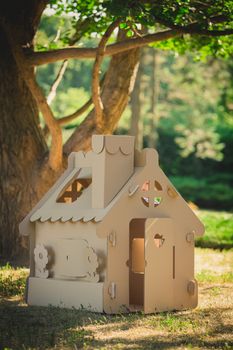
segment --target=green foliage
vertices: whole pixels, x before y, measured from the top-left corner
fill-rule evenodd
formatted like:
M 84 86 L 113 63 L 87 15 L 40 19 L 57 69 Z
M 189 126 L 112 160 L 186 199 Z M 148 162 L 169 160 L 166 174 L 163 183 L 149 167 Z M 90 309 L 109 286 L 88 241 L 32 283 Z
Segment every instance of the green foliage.
M 190 130 L 186 129 L 184 125 L 181 125 L 177 127 L 181 134 L 181 135 L 175 138 L 176 142 L 181 149 L 180 153 L 182 157 L 186 157 L 195 152 L 196 157 L 204 159 L 207 158 L 211 158 L 219 161 L 223 159 L 223 153 L 221 152 L 224 148 L 224 144 L 219 142 L 220 140 L 220 135 L 214 131 L 216 130 L 210 128 L 206 130 L 204 129 L 198 129 Z
M 163 165 L 167 163 L 165 170 L 169 174 L 181 173 L 181 168 L 177 169 L 175 164 L 176 158 L 182 167 L 185 174 L 201 173 L 196 169 L 202 167 L 202 163 L 195 158 L 204 159 L 212 159 L 220 162 L 225 157 L 230 157 L 229 150 L 231 146 L 232 124 L 232 103 L 233 93 L 232 76 L 233 72 L 231 61 L 211 60 L 207 63 L 195 61 L 193 56 L 189 55 L 179 56 L 171 52 L 167 53 L 156 50 L 156 78 L 158 82 L 155 116 L 151 114 L 151 92 L 153 88 L 151 84 L 152 67 L 151 63 L 152 49 L 144 49 L 142 66 L 143 74 L 141 86 L 141 115 L 143 122 L 144 146 L 148 147 L 150 136 L 155 131 L 151 129 L 151 117 L 155 119 L 156 131 L 159 135 L 156 146 L 160 153 L 160 158 Z M 118 126 L 127 128 L 128 118 L 123 117 Z M 187 162 L 179 160 L 180 156 L 189 158 Z
M 201 211 L 197 214 L 203 222 L 205 226 L 206 231 L 204 236 L 196 240 L 196 245 L 201 247 L 218 248 L 228 248 L 228 249 L 233 247 L 233 214 L 225 212 L 205 211 Z
M 233 42 L 231 36 L 215 37 L 210 38 L 205 36 L 184 34 L 183 36 L 151 44 L 151 46 L 164 50 L 169 50 L 178 52 L 180 54 L 184 54 L 188 52 L 192 52 L 196 60 L 207 61 L 211 57 L 217 57 L 227 59 L 231 57 L 233 53 Z
M 233 162 L 232 156 L 233 138 L 232 104 L 233 94 L 233 64 L 231 60 L 211 59 L 197 63 L 196 56 L 186 54 L 180 57 L 177 53 L 155 50 L 158 57 L 156 76 L 159 81 L 158 101 L 156 107 L 156 132 L 158 132 L 158 140 L 156 146 L 159 152 L 161 165 L 168 176 L 175 176 L 174 181 L 180 191 L 186 198 L 204 207 L 228 210 L 232 208 Z M 92 66 L 93 62 L 88 60 L 70 60 L 61 84 L 58 88 L 56 98 L 51 105 L 57 118 L 73 112 L 87 101 L 90 95 Z M 57 35 L 57 28 L 62 30 L 56 45 L 64 45 L 63 38 L 64 33 L 70 36 L 74 35 L 75 29 L 69 13 L 74 13 L 74 22 L 84 23 L 91 13 L 94 17 L 96 4 L 100 7 L 100 1 L 90 1 L 81 3 L 73 1 L 67 2 L 60 1 L 56 10 L 57 16 L 43 16 L 37 39 L 37 44 L 45 47 L 46 43 L 53 43 Z M 155 22 L 155 18 L 150 14 L 154 5 L 137 2 L 128 1 L 124 2 L 112 1 L 103 1 L 101 6 L 112 15 L 108 17 L 101 14 L 102 18 L 99 24 L 104 29 L 108 22 L 121 15 L 122 19 L 127 17 L 127 22 L 122 21 L 121 27 L 127 30 L 131 28 L 140 28 L 139 24 L 146 20 L 145 25 L 150 25 L 150 21 Z M 151 48 L 147 48 L 144 57 L 142 89 L 143 93 L 142 111 L 144 131 L 144 147 L 148 146 L 149 138 L 152 132 L 150 124 L 151 113 L 150 108 L 151 84 Z M 193 21 L 197 13 L 187 12 L 188 2 L 166 2 L 152 11 L 161 11 L 158 17 L 166 16 L 170 20 L 176 18 L 176 24 L 182 25 L 181 15 L 183 10 L 184 23 L 188 23 L 190 17 Z M 39 67 L 37 71 L 37 79 L 47 95 L 57 73 L 61 63 L 56 64 Z M 119 124 L 118 133 L 128 133 L 130 121 L 130 109 L 128 106 Z M 181 38 L 173 39 L 172 44 L 177 43 L 177 47 L 168 47 L 181 52 L 187 51 L 186 42 L 192 40 L 188 34 Z M 210 38 L 205 37 L 193 37 L 189 50 L 194 50 L 200 39 L 200 47 L 210 47 Z M 91 26 L 80 39 L 79 43 L 85 46 L 97 46 L 97 40 L 93 38 L 87 40 L 83 37 L 91 37 Z M 84 115 L 64 128 L 64 142 L 73 130 L 83 119 Z M 231 37 L 213 38 L 219 41 L 219 50 L 225 39 L 231 43 Z M 169 3 L 174 5 L 175 11 L 169 9 L 165 11 Z M 107 70 L 108 60 L 104 60 L 103 71 Z M 52 8 L 57 4 L 54 0 Z M 72 33 L 68 31 L 73 26 Z M 122 6 L 124 11 L 120 13 Z M 164 48 L 167 44 L 163 42 Z
M 233 210 L 233 189 L 231 185 L 220 181 L 218 182 L 214 177 L 214 183 L 211 177 L 202 177 L 198 179 L 191 177 L 186 177 L 171 177 L 171 180 L 175 186 L 181 194 L 185 199 L 193 202 L 199 206 L 203 208 L 211 208 L 219 210 L 225 209 L 229 210 Z
M 187 180 L 184 179 L 185 183 L 185 187 L 188 186 L 192 193 L 195 192 L 194 187 L 197 186 L 197 191 L 199 180 L 202 187 L 200 179 L 204 179 L 203 188 L 211 186 L 221 184 L 226 185 L 224 190 L 228 192 L 230 188 L 229 199 L 231 196 L 231 191 L 233 184 L 233 177 L 232 173 L 233 163 L 232 153 L 233 141 L 233 137 L 232 128 L 223 127 L 222 129 L 217 129 L 220 136 L 220 142 L 225 144 L 225 147 L 222 152 L 223 154 L 223 158 L 220 162 L 213 159 L 208 159 L 197 158 L 195 153 L 191 154 L 185 158 L 181 157 L 181 151 L 175 141 L 177 135 L 176 131 L 169 128 L 165 129 L 163 128 L 159 128 L 159 139 L 157 147 L 160 155 L 160 162 L 163 169 L 168 176 L 187 177 Z M 233 206 L 228 200 L 222 208 L 227 210 Z M 219 202 L 213 196 L 212 198 L 211 191 L 209 195 L 212 200 L 212 205 Z M 192 178 L 197 179 L 194 185 L 188 185 L 188 182 L 192 182 Z M 190 190 L 185 191 L 188 200 L 189 198 Z M 181 184 L 182 180 L 181 177 L 177 185 L 183 187 Z M 224 200 L 221 204 L 224 205 Z M 210 200 L 208 204 L 211 204 Z
M 129 37 L 134 36 L 134 29 L 146 28 L 150 31 L 161 30 L 165 28 L 182 28 L 188 25 L 195 23 L 194 30 L 219 30 L 232 28 L 233 20 L 233 15 L 232 11 L 233 5 L 233 0 L 224 1 L 218 0 L 210 3 L 206 6 L 200 2 L 193 1 L 169 0 L 157 2 L 150 1 L 120 0 L 92 0 L 84 1 L 72 0 L 68 1 L 58 0 L 53 0 L 48 4 L 53 13 L 60 20 L 63 18 L 69 18 L 68 25 L 64 26 L 59 26 L 62 28 L 59 40 L 50 42 L 50 48 L 64 44 L 69 44 L 71 39 L 77 41 L 84 37 L 91 37 L 103 34 L 109 24 L 116 19 L 120 18 L 122 22 L 121 27 L 125 29 Z M 183 53 L 187 51 L 191 51 L 195 52 L 198 58 L 205 58 L 211 55 L 223 57 L 230 57 L 233 51 L 232 38 L 224 36 L 222 38 L 186 34 L 181 37 L 167 40 L 160 43 L 156 43 L 155 46 L 164 49 L 174 50 Z M 222 20 L 218 24 L 211 18 L 221 15 Z M 43 50 L 43 45 L 39 48 Z
M 61 48 L 65 46 L 65 43 L 63 39 L 62 40 L 62 35 L 66 35 L 69 30 L 70 25 L 68 20 L 66 18 L 62 17 L 50 16 L 44 15 L 42 17 L 39 29 L 36 33 L 35 40 L 35 46 L 38 51 L 42 51 L 56 49 Z
M 64 93 L 70 88 L 82 88 L 86 90 L 86 92 L 90 93 L 91 87 L 91 80 L 92 66 L 93 62 L 87 61 L 69 60 L 67 68 L 64 75 L 61 83 L 58 88 L 57 92 L 63 91 Z M 46 95 L 48 95 L 51 86 L 57 75 L 59 69 L 62 63 L 57 63 L 53 65 L 47 65 L 38 67 L 37 72 L 37 77 L 38 81 L 42 87 Z M 106 62 L 104 66 L 103 64 L 103 69 L 107 68 L 106 67 Z
M 68 44 L 74 33 L 77 37 L 79 39 L 83 37 L 92 37 L 97 35 L 95 34 L 103 34 L 106 28 L 115 18 L 111 13 L 107 11 L 107 8 L 104 1 L 92 0 L 82 1 L 74 0 L 68 1 L 58 0 L 54 0 L 56 1 L 51 1 L 49 5 L 54 12 L 58 17 L 65 17 L 69 18 L 69 28 L 62 32 L 61 39 L 62 43 Z
M 14 268 L 8 263 L 7 264 L 1 267 L 0 268 L 0 295 L 7 297 L 18 295 L 23 295 L 25 291 L 26 281 L 26 277 L 27 279 L 28 272 L 26 269 Z
M 231 210 L 233 201 L 233 177 L 232 173 L 233 163 L 232 153 L 233 143 L 232 110 L 232 96 L 233 92 L 232 79 L 232 65 L 230 61 L 214 60 L 210 61 L 208 65 L 203 62 L 194 62 L 191 56 L 176 56 L 171 53 L 161 55 L 158 51 L 157 75 L 160 82 L 158 101 L 156 107 L 156 124 L 158 136 L 156 147 L 159 152 L 161 166 L 168 176 L 175 176 L 174 182 L 186 199 L 194 202 L 202 207 Z M 145 66 L 143 80 L 143 99 L 142 112 L 144 128 L 144 147 L 148 147 L 149 138 L 152 132 L 150 125 L 150 107 L 149 103 L 150 91 L 150 78 L 151 74 L 148 65 L 147 57 L 145 57 Z
M 90 97 L 86 90 L 82 88 L 75 88 L 71 87 L 66 90 L 67 91 L 62 91 L 52 103 L 51 105 L 53 109 L 55 115 L 58 118 L 72 113 L 81 107 L 85 102 L 89 100 Z M 85 116 L 85 114 L 84 114 L 81 119 L 82 121 Z M 80 122 L 80 118 L 79 117 L 78 122 Z

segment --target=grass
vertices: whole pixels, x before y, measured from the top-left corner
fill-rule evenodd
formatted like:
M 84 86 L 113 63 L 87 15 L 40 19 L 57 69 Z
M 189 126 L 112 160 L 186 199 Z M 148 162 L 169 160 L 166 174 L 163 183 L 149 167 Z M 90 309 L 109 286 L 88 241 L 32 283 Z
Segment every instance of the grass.
M 199 283 L 216 283 L 220 284 L 229 283 L 233 283 L 233 250 L 224 250 L 222 251 L 210 249 L 196 248 L 195 261 L 196 273 L 196 277 Z
M 198 210 L 197 213 L 198 217 L 201 219 L 205 226 L 206 231 L 204 236 L 196 240 L 196 246 L 208 248 L 221 249 L 228 249 L 233 248 L 233 213 L 226 212 L 222 212 L 203 210 Z
M 228 272 L 220 275 L 211 273 L 210 274 L 208 270 L 204 270 L 198 274 L 197 275 L 196 277 L 199 282 L 217 283 L 232 283 L 233 281 L 233 272 Z
M 3 296 L 13 296 L 18 295 L 23 296 L 25 291 L 26 282 L 26 278 L 28 274 L 28 269 L 13 268 L 10 264 L 3 265 L 5 266 L 0 267 L 0 295 Z
M 22 288 L 25 284 L 26 269 L 15 269 L 8 265 L 0 269 L 1 281 L 6 277 L 4 293 L 0 292 L 0 349 L 31 349 L 62 349 L 66 350 L 77 349 L 99 349 L 103 350 L 114 349 L 120 350 L 127 349 L 178 349 L 182 350 L 195 349 L 233 349 L 233 343 L 233 300 L 232 296 L 233 278 L 231 271 L 233 258 L 233 250 L 220 251 L 211 249 L 196 248 L 196 276 L 199 283 L 199 307 L 193 310 L 146 315 L 139 313 L 116 315 L 95 314 L 82 310 L 71 310 L 52 307 L 28 307 L 24 302 L 22 296 Z M 7 288 L 7 281 L 10 281 Z M 9 279 L 11 273 L 13 277 Z M 17 279 L 21 282 L 16 283 Z

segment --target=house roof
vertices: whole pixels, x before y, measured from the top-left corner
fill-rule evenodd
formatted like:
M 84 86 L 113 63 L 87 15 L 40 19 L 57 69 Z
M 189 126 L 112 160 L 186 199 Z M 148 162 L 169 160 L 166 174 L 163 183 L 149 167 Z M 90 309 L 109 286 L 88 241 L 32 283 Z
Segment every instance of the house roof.
M 74 179 L 83 178 L 89 178 L 91 170 L 89 167 L 79 168 L 81 158 L 91 159 L 93 152 L 89 152 L 85 155 L 81 152 L 71 154 L 69 158 L 67 170 L 49 191 L 25 218 L 20 225 L 20 234 L 25 235 L 31 234 L 34 229 L 34 223 L 37 221 L 43 222 L 47 221 L 54 222 L 59 221 L 64 222 L 69 221 L 74 222 L 81 221 L 85 223 L 90 221 L 97 223 L 102 221 L 107 222 L 116 222 L 118 219 L 119 211 L 123 208 L 133 217 L 170 217 L 177 222 L 183 223 L 185 220 L 187 229 L 192 228 L 198 236 L 204 234 L 204 228 L 202 224 L 182 197 L 174 188 L 159 166 L 158 161 L 158 155 L 156 151 L 152 149 L 145 149 L 140 152 L 136 151 L 133 174 L 126 182 L 110 202 L 105 208 L 92 208 L 92 184 L 84 190 L 81 196 L 71 203 L 59 203 L 57 200 L 63 191 Z M 156 208 L 147 208 L 142 203 L 143 196 L 142 187 L 143 183 L 149 179 L 158 179 L 163 189 L 163 199 L 161 204 Z M 176 197 L 175 201 L 171 196 L 175 193 Z M 130 198 L 136 199 L 133 202 Z M 120 151 L 115 149 L 114 152 Z
M 105 214 L 112 206 L 101 203 L 100 208 L 98 208 L 98 203 L 93 205 L 93 198 L 100 194 L 96 189 L 99 187 L 102 193 L 106 191 L 106 187 L 100 185 L 110 180 L 106 178 L 106 168 L 111 171 L 107 172 L 108 176 L 115 176 L 116 163 L 124 167 L 119 172 L 124 173 L 128 163 L 132 164 L 132 168 L 125 172 L 123 179 L 119 182 L 120 174 L 111 181 L 111 189 L 107 191 L 112 193 L 110 203 L 115 196 L 133 173 L 134 143 L 134 137 L 128 136 L 94 135 L 92 138 L 92 150 L 86 153 L 82 152 L 78 152 L 71 154 L 66 175 L 62 177 L 62 181 L 58 181 L 55 185 L 52 191 L 30 217 L 30 222 L 34 222 L 39 220 L 42 222 L 49 220 L 52 222 L 58 221 L 65 222 L 69 220 L 76 222 L 81 220 L 84 222 L 92 221 L 97 222 L 101 221 Z M 84 179 L 90 185 L 78 192 L 77 190 L 78 182 L 82 183 Z M 73 200 L 69 204 L 59 197 L 64 193 Z M 123 161 L 121 164 L 119 161 L 119 156 Z M 115 192 L 111 191 L 115 186 Z M 74 185 L 73 189 L 68 186 Z M 93 183 L 95 179 L 95 189 Z
M 40 221 L 42 222 L 49 221 L 53 222 L 58 221 L 64 222 L 69 221 L 75 222 L 80 221 L 87 222 L 89 221 L 100 222 L 112 207 L 115 201 L 111 201 L 106 208 L 92 208 L 92 185 L 85 189 L 83 191 L 82 195 L 75 201 L 71 203 L 57 203 L 56 200 L 61 192 L 63 188 L 65 188 L 73 178 L 83 178 L 85 170 L 75 167 L 73 169 L 71 168 L 65 179 L 57 187 L 41 207 L 36 210 L 30 217 L 30 222 Z M 125 191 L 124 187 L 120 192 Z M 132 176 L 136 176 L 137 172 Z M 116 197 L 120 196 L 120 194 Z

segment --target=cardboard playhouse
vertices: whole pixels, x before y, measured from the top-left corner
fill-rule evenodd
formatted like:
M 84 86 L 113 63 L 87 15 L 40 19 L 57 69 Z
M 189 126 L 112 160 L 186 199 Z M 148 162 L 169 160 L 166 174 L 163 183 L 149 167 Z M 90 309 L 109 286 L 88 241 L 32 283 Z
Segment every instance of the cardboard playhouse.
M 28 279 L 27 300 L 29 305 L 50 305 L 67 307 L 84 308 L 97 312 L 118 313 L 141 310 L 146 313 L 193 308 L 197 305 L 198 292 L 197 283 L 194 277 L 194 237 L 203 235 L 204 227 L 185 201 L 169 181 L 159 166 L 157 152 L 153 149 L 145 149 L 140 152 L 134 149 L 134 136 L 93 135 L 92 140 L 92 151 L 72 153 L 69 157 L 68 168 L 55 184 L 20 224 L 21 235 L 30 235 L 30 275 Z

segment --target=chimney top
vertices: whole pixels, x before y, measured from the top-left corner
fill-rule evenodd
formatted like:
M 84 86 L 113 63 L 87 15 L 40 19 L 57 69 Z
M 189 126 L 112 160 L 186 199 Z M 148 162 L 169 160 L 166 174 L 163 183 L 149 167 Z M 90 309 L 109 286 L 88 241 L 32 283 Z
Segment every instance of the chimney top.
M 93 152 L 97 153 L 97 154 L 101 153 L 104 149 L 110 154 L 116 154 L 119 150 L 122 154 L 127 155 L 133 153 L 134 149 L 134 136 L 123 135 L 93 135 L 92 138 L 92 146 Z

